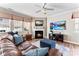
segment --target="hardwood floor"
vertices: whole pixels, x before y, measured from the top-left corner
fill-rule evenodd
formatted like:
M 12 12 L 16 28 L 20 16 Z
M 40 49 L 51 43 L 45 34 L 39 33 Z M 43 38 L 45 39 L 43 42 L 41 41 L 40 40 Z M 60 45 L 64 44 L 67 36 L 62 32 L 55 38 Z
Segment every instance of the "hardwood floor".
M 66 42 L 61 43 L 63 42 L 57 42 L 57 44 L 62 45 L 62 43 L 65 47 L 69 48 L 69 52 L 67 52 L 69 56 L 79 56 L 79 45 L 74 44 Z
M 79 56 L 79 45 L 74 44 L 66 42 L 62 42 L 64 43 L 57 41 L 56 45 L 57 44 L 61 46 L 61 45 L 65 45 L 63 46 L 69 49 L 70 50 L 66 53 L 69 55 L 66 56 Z M 33 40 L 31 41 L 34 45 L 38 45 L 38 47 L 40 43 L 39 40 Z M 39 41 L 36 43 L 34 42 Z

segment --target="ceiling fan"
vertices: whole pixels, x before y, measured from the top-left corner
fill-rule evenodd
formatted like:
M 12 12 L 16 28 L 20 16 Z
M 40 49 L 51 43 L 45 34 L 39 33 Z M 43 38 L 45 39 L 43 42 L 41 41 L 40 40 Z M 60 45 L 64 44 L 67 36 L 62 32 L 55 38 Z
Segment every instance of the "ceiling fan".
M 36 13 L 42 12 L 42 10 L 44 14 L 48 14 L 47 13 L 46 11 L 50 11 L 54 10 L 54 9 L 46 7 L 47 5 L 47 3 L 44 3 L 42 7 L 41 9 L 36 11 Z M 41 7 L 41 6 L 38 5 L 38 7 Z

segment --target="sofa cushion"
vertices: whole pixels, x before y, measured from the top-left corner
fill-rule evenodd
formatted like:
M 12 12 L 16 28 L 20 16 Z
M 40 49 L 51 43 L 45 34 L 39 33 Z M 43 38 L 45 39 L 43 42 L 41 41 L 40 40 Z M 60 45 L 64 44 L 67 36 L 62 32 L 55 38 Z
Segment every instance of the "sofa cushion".
M 32 49 L 24 53 L 24 55 L 29 56 L 45 56 L 48 52 L 48 48 L 47 47 L 45 48 L 40 48 Z
M 0 35 L 0 39 L 5 38 L 9 38 L 10 41 L 15 42 L 13 40 L 13 36 L 7 33 L 2 34 Z
M 14 34 L 13 38 L 14 36 L 14 41 L 15 45 L 18 45 L 23 42 L 23 37 L 21 35 L 15 34 Z
M 28 41 L 26 41 L 24 42 L 18 46 L 18 49 L 21 50 L 21 51 L 26 49 L 31 46 L 31 43 Z
M 23 54 L 23 55 L 28 56 L 36 56 L 36 49 L 32 49 L 28 51 Z
M 46 47 L 44 48 L 38 48 L 37 50 L 38 54 L 37 52 L 38 56 L 43 56 L 47 54 L 48 53 L 48 49 L 50 49 Z
M 22 49 L 22 54 L 25 55 L 25 53 L 32 49 L 34 49 L 39 48 L 33 45 L 29 46 L 27 49 L 23 50 Z

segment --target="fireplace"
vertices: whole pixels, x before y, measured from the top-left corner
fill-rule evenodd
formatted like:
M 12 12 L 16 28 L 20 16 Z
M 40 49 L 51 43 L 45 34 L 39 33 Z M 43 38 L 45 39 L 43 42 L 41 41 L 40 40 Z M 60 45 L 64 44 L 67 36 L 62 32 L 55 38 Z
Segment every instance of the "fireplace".
M 43 31 L 35 31 L 35 39 L 42 39 L 43 37 Z

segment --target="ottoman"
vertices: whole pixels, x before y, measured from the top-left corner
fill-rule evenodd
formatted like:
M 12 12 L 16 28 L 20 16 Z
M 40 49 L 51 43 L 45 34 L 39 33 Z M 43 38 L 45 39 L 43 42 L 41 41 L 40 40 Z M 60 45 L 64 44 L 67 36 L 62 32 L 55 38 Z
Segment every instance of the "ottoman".
M 43 47 L 55 48 L 56 44 L 56 41 L 48 39 L 44 39 L 40 41 L 40 46 Z

